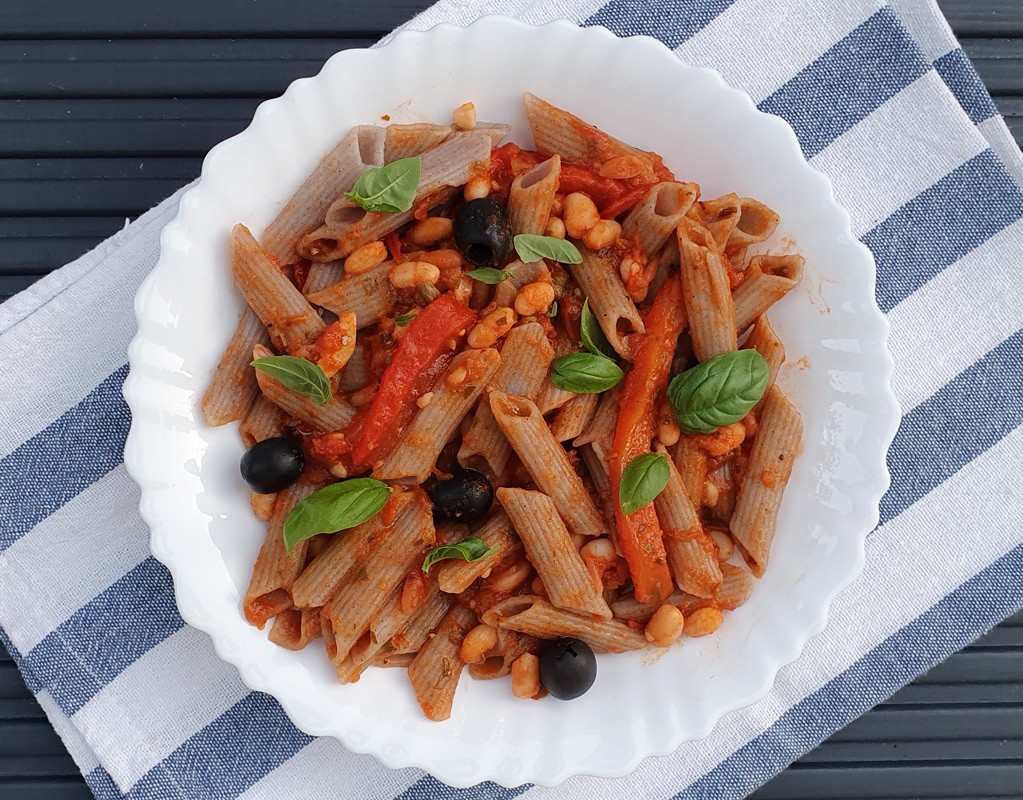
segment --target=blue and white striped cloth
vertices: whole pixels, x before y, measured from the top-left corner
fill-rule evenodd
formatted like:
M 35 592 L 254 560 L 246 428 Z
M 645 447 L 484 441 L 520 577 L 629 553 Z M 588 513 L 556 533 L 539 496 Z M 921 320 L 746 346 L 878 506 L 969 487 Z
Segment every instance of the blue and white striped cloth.
M 296 730 L 272 698 L 246 690 L 233 669 L 218 660 L 207 637 L 185 626 L 176 612 L 169 575 L 148 553 L 147 532 L 136 511 L 138 495 L 121 462 L 129 415 L 120 395 L 127 344 L 134 331 L 131 301 L 138 282 L 156 262 L 159 230 L 176 213 L 176 195 L 93 251 L 0 307 L 0 408 L 0 621 L 5 642 L 98 798 L 469 798 L 726 798 L 743 796 L 835 731 L 1023 605 L 1023 536 L 1017 514 L 1023 503 L 1023 277 L 1023 162 L 984 88 L 931 0 L 804 2 L 800 0 L 444 0 L 409 23 L 419 29 L 444 21 L 464 23 L 493 10 L 536 23 L 559 17 L 659 38 L 690 63 L 709 66 L 794 127 L 810 162 L 829 175 L 858 235 L 876 254 L 878 302 L 891 321 L 896 393 L 906 413 L 888 459 L 894 483 L 882 503 L 880 524 L 867 541 L 865 574 L 833 604 L 830 626 L 781 675 L 765 700 L 726 717 L 708 738 L 642 764 L 632 776 L 615 781 L 576 777 L 556 789 L 488 785 L 452 790 L 416 769 L 391 771 L 329 739 L 314 739 Z

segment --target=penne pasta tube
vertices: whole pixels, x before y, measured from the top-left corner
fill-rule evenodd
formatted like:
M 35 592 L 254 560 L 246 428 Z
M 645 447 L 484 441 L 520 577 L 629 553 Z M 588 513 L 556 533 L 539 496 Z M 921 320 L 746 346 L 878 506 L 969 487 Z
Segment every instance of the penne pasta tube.
M 748 328 L 776 302 L 795 287 L 801 279 L 805 259 L 800 255 L 759 255 L 752 258 L 741 283 L 733 292 L 736 331 L 741 334 Z
M 339 315 L 349 311 L 356 315 L 357 328 L 361 329 L 376 322 L 393 310 L 395 296 L 395 291 L 389 280 L 389 272 L 395 263 L 387 261 L 360 275 L 347 275 L 325 287 L 315 291 L 310 291 L 312 284 L 312 273 L 306 285 L 307 298 L 310 303 L 329 310 Z M 323 267 L 329 265 L 317 265 Z
M 448 560 L 436 566 L 437 581 L 441 591 L 452 594 L 459 594 L 467 589 L 477 579 L 492 569 L 501 561 L 523 547 L 513 529 L 511 521 L 505 512 L 499 509 L 483 525 L 472 534 L 485 542 L 488 548 L 497 548 L 494 553 L 475 561 Z
M 714 596 L 714 605 L 723 610 L 733 610 L 745 602 L 752 593 L 756 585 L 756 577 L 749 571 L 742 567 L 727 563 L 721 563 L 722 581 Z
M 682 434 L 672 451 L 672 458 L 678 473 L 681 477 L 689 497 L 694 507 L 698 509 L 703 506 L 704 489 L 709 469 L 708 457 L 706 452 L 698 446 L 697 442 L 693 437 Z
M 482 680 L 488 680 L 503 677 L 510 674 L 512 664 L 517 658 L 525 653 L 536 653 L 539 649 L 539 642 L 535 637 L 500 627 L 497 631 L 497 644 L 486 656 L 483 661 L 469 665 L 469 674 L 473 679 Z
M 490 394 L 490 404 L 500 428 L 539 489 L 549 496 L 571 532 L 588 536 L 598 536 L 607 532 L 607 526 L 560 443 L 554 439 L 536 404 L 527 399 L 495 391 Z
M 685 595 L 680 591 L 676 591 L 663 601 L 644 603 L 639 602 L 632 594 L 626 595 L 617 599 L 610 604 L 615 619 L 626 621 L 647 621 L 659 607 L 665 604 L 676 605 L 684 601 Z
M 802 423 L 799 413 L 778 387 L 773 386 L 766 397 L 759 421 L 759 425 L 729 525 L 732 534 L 753 561 L 751 569 L 758 578 L 767 566 L 779 505 L 802 439 Z
M 476 623 L 476 616 L 472 611 L 460 605 L 454 605 L 444 618 L 433 637 L 423 647 L 408 666 L 408 675 L 420 707 L 427 718 L 436 721 L 447 720 L 450 716 L 454 696 L 462 669 L 464 665 L 459 656 L 460 647 L 465 635 Z
M 384 668 L 396 668 L 407 669 L 411 664 L 415 657 L 414 653 L 403 653 L 399 654 L 389 653 L 382 653 L 371 661 L 373 666 Z
M 436 462 L 438 455 L 474 404 L 498 368 L 501 359 L 497 350 L 488 348 L 481 350 L 467 350 L 455 356 L 444 375 L 434 387 L 430 401 L 415 416 L 391 453 L 374 469 L 373 476 L 382 480 L 422 482 L 428 477 Z
M 701 223 L 708 231 L 712 237 L 719 251 L 723 252 L 726 244 L 741 214 L 741 202 L 739 196 L 733 192 L 720 197 L 700 202 L 689 215 L 694 222 Z
M 208 424 L 215 427 L 244 418 L 250 409 L 259 392 L 255 377 L 249 365 L 253 348 L 257 345 L 269 346 L 270 340 L 266 327 L 256 314 L 246 306 L 225 351 L 216 368 L 212 379 L 202 401 L 202 411 Z
M 618 652 L 641 649 L 647 644 L 643 634 L 616 620 L 598 620 L 585 617 L 557 608 L 541 597 L 529 595 L 519 595 L 500 602 L 490 607 L 483 616 L 483 622 L 494 627 L 510 629 L 542 639 L 552 639 L 564 637 L 575 637 L 583 640 L 595 650 L 603 652 Z
M 739 198 L 740 212 L 724 246 L 724 251 L 729 258 L 741 258 L 750 245 L 765 241 L 774 233 L 780 221 L 779 215 L 761 202 L 751 198 L 743 197 Z
M 455 598 L 442 592 L 436 594 L 423 604 L 406 626 L 392 637 L 389 643 L 390 651 L 396 653 L 415 653 L 419 651 L 455 603 Z
M 263 233 L 264 247 L 283 264 L 295 263 L 299 258 L 294 246 L 302 235 L 316 228 L 323 222 L 327 209 L 340 196 L 351 189 L 356 181 L 366 169 L 385 163 L 385 128 L 364 125 L 355 127 L 321 161 Z
M 453 131 L 450 126 L 430 123 L 412 123 L 410 124 L 393 124 L 385 127 L 384 150 L 384 163 L 390 163 L 402 159 L 416 156 L 439 145 L 451 135 Z
M 705 227 L 685 216 L 679 224 L 678 236 L 681 258 L 681 270 L 683 293 L 694 352 L 700 362 L 737 348 L 735 314 L 727 271 L 718 247 Z
M 600 501 L 600 508 L 604 516 L 605 522 L 609 532 L 609 537 L 617 554 L 622 555 L 621 549 L 617 537 L 613 501 L 611 493 L 611 483 L 606 460 L 597 453 L 595 444 L 590 444 L 579 447 L 577 451 L 588 472 L 596 494 Z
M 280 612 L 275 618 L 268 635 L 270 641 L 289 650 L 301 650 L 311 642 L 321 637 L 320 614 L 320 608 L 312 609 L 290 609 Z
M 626 291 L 616 266 L 608 259 L 587 249 L 579 242 L 573 242 L 580 251 L 582 263 L 567 265 L 573 277 L 589 301 L 590 308 L 609 342 L 618 354 L 631 360 L 631 353 L 624 338 L 631 333 L 643 333 L 645 329 L 642 319 L 633 301 Z
M 543 235 L 549 218 L 559 184 L 561 157 L 555 154 L 545 161 L 533 167 L 515 178 L 511 185 L 507 209 L 513 233 Z
M 543 582 L 551 601 L 555 606 L 599 619 L 611 619 L 611 612 L 599 591 L 594 585 L 580 555 L 551 498 L 541 492 L 522 489 L 499 488 L 495 494 L 510 518 L 525 548 L 527 556 Z
M 573 445 L 577 447 L 595 442 L 601 445 L 604 452 L 610 449 L 615 431 L 619 409 L 618 403 L 619 387 L 614 388 L 600 394 L 598 403 L 594 413 L 584 431 L 574 439 Z
M 334 638 L 335 664 L 341 663 L 410 569 L 420 566 L 424 554 L 435 542 L 435 531 L 432 519 L 432 505 L 423 491 L 418 490 L 408 493 L 414 496 L 402 509 L 384 536 L 384 540 L 360 566 L 354 578 L 343 583 L 324 608 L 324 613 L 330 620 Z
M 579 394 L 569 399 L 567 403 L 558 410 L 550 425 L 551 432 L 557 441 L 562 442 L 574 439 L 582 434 L 589 424 L 595 412 L 598 402 L 598 394 Z
M 541 325 L 535 321 L 512 328 L 500 350 L 501 362 L 487 388 L 535 399 L 544 383 L 554 352 Z M 481 466 L 484 461 L 494 475 L 500 475 L 504 470 L 511 452 L 510 446 L 498 427 L 488 402 L 478 404 L 471 426 L 463 435 L 457 458 L 462 466 Z
M 642 201 L 629 212 L 622 224 L 622 236 L 628 238 L 637 248 L 644 262 L 650 263 L 658 259 L 663 248 L 673 237 L 678 224 L 692 206 L 699 194 L 699 186 L 691 183 L 664 182 L 651 187 Z
M 241 423 L 239 431 L 244 444 L 247 448 L 260 441 L 283 435 L 287 425 L 287 416 L 280 407 L 272 403 L 263 395 L 259 394 L 249 409 Z M 251 368 L 247 367 L 250 372 L 255 372 Z
M 781 366 L 785 359 L 784 346 L 773 329 L 766 315 L 758 318 L 743 346 L 757 350 L 768 364 L 769 374 L 767 386 L 763 397 L 754 410 L 759 411 L 770 389 L 774 384 Z
M 351 421 L 355 414 L 355 409 L 347 401 L 335 397 L 322 406 L 310 397 L 294 392 L 266 373 L 255 369 L 257 382 L 264 397 L 290 415 L 309 424 L 318 430 L 326 432 L 343 429 Z M 253 352 L 253 359 L 274 355 L 268 348 L 257 346 Z
M 278 264 L 265 252 L 245 226 L 239 224 L 234 227 L 231 242 L 231 266 L 235 281 L 249 305 L 267 327 L 270 338 L 279 349 L 295 355 L 303 346 L 313 344 L 326 326 L 314 309 L 279 268 Z

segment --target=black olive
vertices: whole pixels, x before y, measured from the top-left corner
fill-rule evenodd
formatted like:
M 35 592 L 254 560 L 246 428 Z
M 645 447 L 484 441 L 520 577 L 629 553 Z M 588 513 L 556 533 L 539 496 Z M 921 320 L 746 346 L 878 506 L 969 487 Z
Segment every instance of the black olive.
M 435 520 L 442 522 L 453 522 L 471 524 L 483 518 L 489 510 L 493 502 L 494 490 L 487 478 L 476 470 L 464 469 L 457 472 L 449 478 L 437 481 L 429 491 L 433 503 Z
M 513 237 L 509 218 L 505 209 L 491 198 L 479 198 L 467 202 L 457 213 L 453 221 L 453 234 L 456 245 L 466 260 L 477 267 L 499 267 L 510 252 L 513 244 Z
M 580 696 L 590 689 L 596 678 L 596 659 L 590 646 L 581 640 L 573 638 L 563 638 L 543 642 L 539 658 L 541 683 L 553 697 L 563 700 L 570 700 Z
M 300 440 L 293 437 L 275 437 L 258 442 L 247 450 L 242 457 L 240 465 L 241 475 L 254 492 L 265 494 L 277 492 L 295 483 L 301 475 L 304 465 L 304 456 Z

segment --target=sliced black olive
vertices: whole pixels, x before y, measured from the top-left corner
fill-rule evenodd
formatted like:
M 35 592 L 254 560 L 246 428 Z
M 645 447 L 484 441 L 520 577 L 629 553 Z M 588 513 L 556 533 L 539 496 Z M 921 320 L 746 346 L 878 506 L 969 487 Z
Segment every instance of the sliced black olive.
M 479 198 L 467 202 L 458 212 L 453 221 L 453 234 L 456 245 L 466 260 L 477 267 L 499 267 L 510 252 L 513 244 L 513 237 L 509 218 L 505 208 L 491 198 Z
M 483 474 L 475 470 L 465 469 L 458 471 L 449 478 L 437 481 L 429 491 L 433 503 L 435 520 L 442 522 L 454 522 L 470 524 L 478 521 L 486 515 L 492 504 L 494 496 L 493 487 Z
M 275 437 L 258 442 L 247 450 L 242 457 L 240 465 L 241 475 L 254 492 L 265 494 L 277 492 L 295 483 L 301 475 L 304 465 L 304 456 L 300 440 L 293 437 Z
M 563 700 L 571 700 L 584 694 L 594 683 L 596 676 L 596 659 L 590 646 L 581 640 L 573 638 L 563 638 L 543 642 L 539 658 L 541 683 L 553 697 Z

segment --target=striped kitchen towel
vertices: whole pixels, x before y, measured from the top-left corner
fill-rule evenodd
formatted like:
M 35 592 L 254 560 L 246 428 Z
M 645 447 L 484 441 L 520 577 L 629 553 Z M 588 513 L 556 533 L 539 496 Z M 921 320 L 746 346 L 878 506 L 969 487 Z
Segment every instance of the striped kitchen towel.
M 207 637 L 185 626 L 176 611 L 169 574 L 148 553 L 147 532 L 136 511 L 138 495 L 121 462 L 129 415 L 121 396 L 135 287 L 156 261 L 160 228 L 176 213 L 176 195 L 88 254 L 0 307 L 0 397 L 5 423 L 0 430 L 0 619 L 4 641 L 98 798 L 467 798 L 550 797 L 728 798 L 744 796 L 835 731 L 1023 605 L 1023 538 L 1017 514 L 1023 503 L 1023 278 L 1023 162 L 981 83 L 931 1 L 805 3 L 797 0 L 443 0 L 408 24 L 464 23 L 494 10 L 535 23 L 561 17 L 658 38 L 689 62 L 714 68 L 795 129 L 808 160 L 830 176 L 858 237 L 872 249 L 878 265 L 877 299 L 891 324 L 897 396 L 906 412 L 888 459 L 894 483 L 882 502 L 880 526 L 867 539 L 865 573 L 833 603 L 830 623 L 758 704 L 727 716 L 710 735 L 615 781 L 576 777 L 555 789 L 487 785 L 453 790 L 415 769 L 389 771 L 367 756 L 349 754 L 333 739 L 313 739 L 295 729 L 272 698 L 245 689 L 234 669 L 218 660 Z

